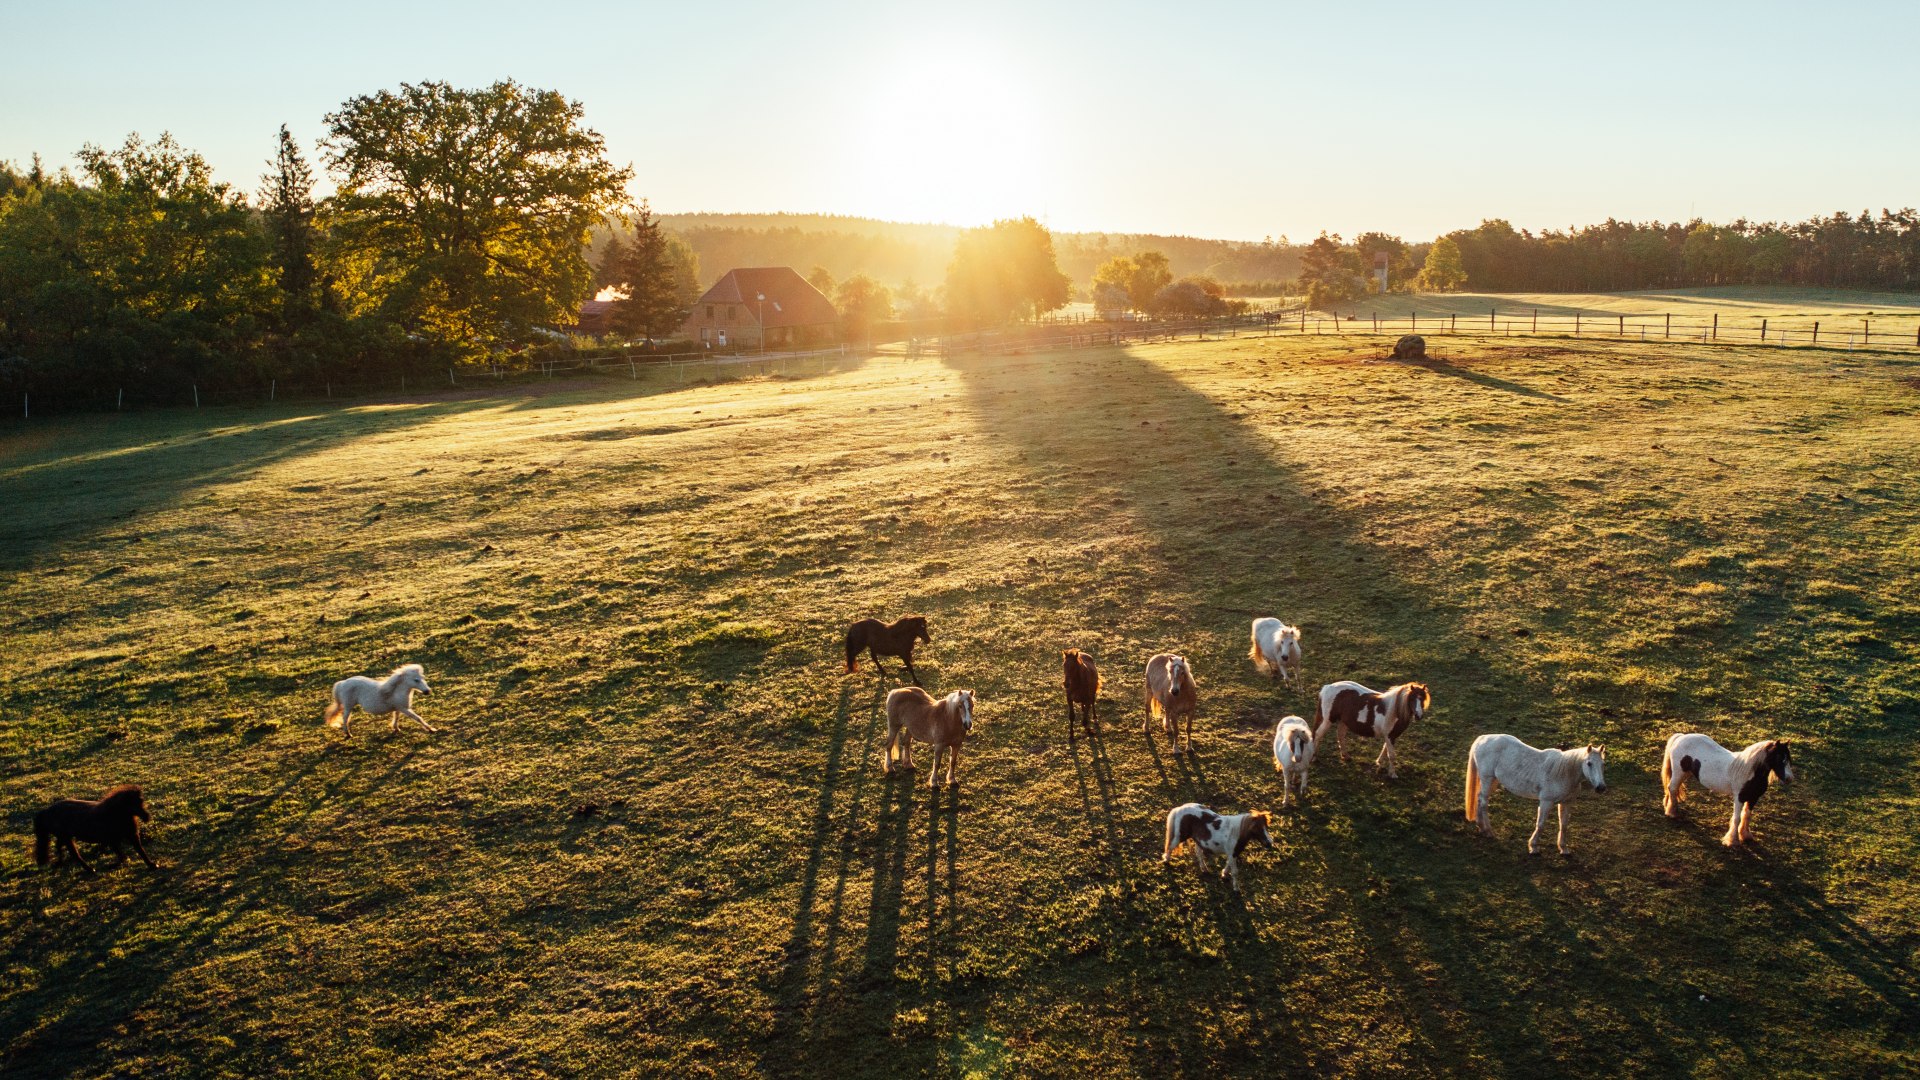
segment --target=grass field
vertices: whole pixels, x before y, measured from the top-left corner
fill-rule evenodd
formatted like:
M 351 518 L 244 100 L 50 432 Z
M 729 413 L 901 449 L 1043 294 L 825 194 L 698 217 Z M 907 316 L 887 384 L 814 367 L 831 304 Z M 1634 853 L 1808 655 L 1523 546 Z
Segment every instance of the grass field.
M 1893 1076 L 1920 1068 L 1915 632 L 1920 626 L 1920 364 L 1902 356 L 1451 338 L 1446 362 L 1368 363 L 1373 345 L 1305 336 L 956 361 L 877 359 L 819 376 L 680 388 L 590 381 L 535 395 L 81 418 L 10 427 L 0 443 L 1 772 L 8 841 L 0 852 L 0 1073 L 56 1076 L 820 1075 Z M 1435 712 L 1404 739 L 1397 783 L 1324 753 L 1305 806 L 1278 814 L 1277 849 L 1250 857 L 1244 897 L 1157 858 L 1164 811 L 1191 798 L 1231 812 L 1277 803 L 1269 731 L 1311 701 L 1254 676 L 1246 658 L 1248 619 L 1267 613 L 1304 625 L 1308 681 L 1429 682 Z M 880 776 L 881 678 L 842 673 L 838 634 L 855 617 L 928 614 L 918 665 L 930 689 L 976 688 L 980 718 L 957 793 Z M 1500 796 L 1489 841 L 1461 820 L 1461 761 L 1471 738 L 1497 730 L 1540 744 L 1605 741 L 1611 791 L 1572 803 L 1570 857 L 1525 855 L 1533 804 Z M 1664 737 L 1691 728 L 1738 747 L 1763 736 L 1793 739 L 1801 783 L 1767 793 L 1751 853 L 1724 852 L 1725 803 L 1696 797 L 1683 824 L 1660 816 L 1657 773 Z M 161 871 L 42 872 L 27 857 L 33 810 L 123 780 L 147 786 Z M 318 727 L 332 680 L 423 662 L 438 736 L 362 722 L 351 746 Z M 1142 737 L 1138 671 L 1160 649 L 1192 656 L 1202 696 L 1193 757 Z M 1094 650 L 1106 676 L 1103 735 L 1069 740 L 1059 692 L 1059 650 Z
M 1795 286 L 1730 286 L 1608 293 L 1418 293 L 1366 298 L 1338 305 L 1340 313 L 1401 319 L 1416 311 L 1423 319 L 1456 315 L 1462 320 L 1478 317 L 1483 323 L 1491 309 L 1506 315 L 1537 311 L 1542 318 L 1562 318 L 1578 313 L 1601 321 L 1595 329 L 1603 333 L 1606 322 L 1620 315 L 1654 317 L 1669 314 L 1680 324 L 1698 325 L 1718 315 L 1727 329 L 1755 327 L 1765 317 L 1773 328 L 1803 330 L 1819 319 L 1831 333 L 1860 328 L 1861 320 L 1868 318 L 1876 335 L 1897 331 L 1912 335 L 1920 321 L 1920 303 L 1912 293 L 1821 289 Z

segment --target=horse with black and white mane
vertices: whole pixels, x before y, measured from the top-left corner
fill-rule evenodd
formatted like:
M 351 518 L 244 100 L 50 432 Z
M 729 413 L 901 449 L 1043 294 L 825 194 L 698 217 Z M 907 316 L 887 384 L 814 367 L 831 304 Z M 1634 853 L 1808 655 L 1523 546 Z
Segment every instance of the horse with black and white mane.
M 1267 617 L 1254 620 L 1251 625 L 1251 642 L 1249 656 L 1258 671 L 1272 679 L 1279 679 L 1291 682 L 1298 680 L 1302 653 L 1299 628 L 1282 623 L 1280 619 Z
M 1665 814 L 1676 819 L 1684 788 L 1689 780 L 1734 799 L 1728 830 L 1722 841 L 1727 847 L 1736 847 L 1751 839 L 1751 810 L 1767 790 L 1770 774 L 1785 783 L 1795 779 L 1788 742 L 1763 739 L 1738 752 L 1730 751 L 1705 735 L 1694 733 L 1673 734 L 1666 744 L 1662 767 Z
M 1276 769 L 1283 776 L 1283 808 L 1291 796 L 1293 783 L 1298 780 L 1300 796 L 1306 795 L 1309 769 L 1315 750 L 1315 743 L 1310 729 L 1304 719 L 1296 715 L 1288 715 L 1277 726 L 1273 746 L 1273 751 Z
M 1170 862 L 1174 852 L 1185 842 L 1192 840 L 1194 857 L 1200 871 L 1204 874 L 1209 870 L 1205 855 L 1209 852 L 1225 858 L 1222 879 L 1230 879 L 1236 892 L 1240 891 L 1237 859 L 1249 844 L 1257 843 L 1270 850 L 1274 847 L 1269 832 L 1270 817 L 1264 810 L 1237 815 L 1222 815 L 1199 803 L 1188 803 L 1174 808 L 1167 816 L 1162 864 Z
M 1605 747 L 1592 744 L 1576 750 L 1537 749 L 1508 734 L 1489 734 L 1478 737 L 1471 746 L 1467 760 L 1464 809 L 1467 820 L 1476 823 L 1483 835 L 1492 836 L 1487 804 L 1491 794 L 1503 787 L 1516 795 L 1539 800 L 1536 826 L 1528 841 L 1528 854 L 1537 854 L 1538 842 L 1551 809 L 1557 815 L 1558 827 L 1556 842 L 1560 854 L 1567 854 L 1564 804 L 1577 793 L 1583 780 L 1599 794 L 1607 790 L 1604 778 Z
M 1431 693 L 1424 684 L 1412 682 L 1392 686 L 1384 693 L 1375 692 L 1356 682 L 1341 681 L 1324 685 L 1320 690 L 1314 735 L 1317 744 L 1331 726 L 1337 729 L 1337 744 L 1342 762 L 1346 761 L 1345 740 L 1348 733 L 1382 739 L 1383 747 L 1375 762 L 1376 770 L 1384 763 L 1390 778 L 1397 778 L 1395 742 L 1414 721 L 1422 719 L 1431 702 Z

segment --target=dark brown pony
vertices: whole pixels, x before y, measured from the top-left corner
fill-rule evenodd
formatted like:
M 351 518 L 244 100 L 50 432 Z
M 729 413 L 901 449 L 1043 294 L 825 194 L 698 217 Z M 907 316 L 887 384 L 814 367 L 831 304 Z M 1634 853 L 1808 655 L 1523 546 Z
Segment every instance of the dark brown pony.
M 906 616 L 888 625 L 873 619 L 863 619 L 851 625 L 846 633 L 846 672 L 851 673 L 857 671 L 857 654 L 865 648 L 884 678 L 886 672 L 879 659 L 881 655 L 897 657 L 903 661 L 910 679 L 915 685 L 919 685 L 911 660 L 916 640 L 931 641 L 924 616 Z
M 1068 649 L 1063 652 L 1064 668 L 1064 683 L 1068 708 L 1070 740 L 1074 733 L 1073 727 L 1076 717 L 1075 705 L 1084 706 L 1083 726 L 1088 734 L 1097 732 L 1097 699 L 1100 683 L 1096 665 L 1092 657 L 1078 649 Z
M 142 845 L 140 822 L 150 820 L 142 789 L 133 785 L 120 785 L 111 789 L 96 801 L 68 799 L 58 801 L 35 816 L 34 825 L 36 835 L 35 862 L 43 867 L 49 863 L 52 843 L 57 840 L 63 853 L 71 856 L 88 873 L 94 868 L 82 858 L 75 845 L 76 840 L 112 846 L 122 865 L 126 862 L 125 844 L 129 843 L 151 869 L 159 869 Z

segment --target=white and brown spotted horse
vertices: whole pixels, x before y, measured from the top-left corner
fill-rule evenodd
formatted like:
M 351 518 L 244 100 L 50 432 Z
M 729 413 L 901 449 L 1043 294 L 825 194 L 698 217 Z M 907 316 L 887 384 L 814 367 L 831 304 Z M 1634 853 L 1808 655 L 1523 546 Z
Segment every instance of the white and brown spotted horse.
M 1727 847 L 1737 847 L 1753 838 L 1750 823 L 1752 808 L 1766 792 L 1771 774 L 1785 783 L 1795 779 L 1788 742 L 1762 739 L 1735 753 L 1702 734 L 1682 733 L 1671 736 L 1666 745 L 1662 767 L 1665 815 L 1678 818 L 1678 807 L 1688 780 L 1734 799 L 1728 829 L 1722 841 Z
M 1224 857 L 1225 864 L 1221 877 L 1231 881 L 1236 892 L 1240 891 L 1237 859 L 1249 844 L 1257 843 L 1270 850 L 1274 847 L 1268 831 L 1270 817 L 1264 810 L 1237 815 L 1222 815 L 1198 803 L 1187 803 L 1172 809 L 1167 816 L 1162 864 L 1170 862 L 1175 850 L 1188 841 L 1192 841 L 1194 857 L 1200 871 L 1205 874 L 1209 869 L 1205 856 L 1208 852 Z
M 1431 703 L 1431 693 L 1424 684 L 1412 682 L 1393 686 L 1383 693 L 1377 693 L 1356 682 L 1341 681 L 1324 685 L 1320 690 L 1314 735 L 1316 745 L 1331 726 L 1337 729 L 1337 744 L 1342 762 L 1346 761 L 1345 740 L 1348 733 L 1382 739 L 1383 747 L 1375 763 L 1376 769 L 1385 764 L 1389 778 L 1397 778 L 1395 743 L 1412 723 L 1423 718 Z

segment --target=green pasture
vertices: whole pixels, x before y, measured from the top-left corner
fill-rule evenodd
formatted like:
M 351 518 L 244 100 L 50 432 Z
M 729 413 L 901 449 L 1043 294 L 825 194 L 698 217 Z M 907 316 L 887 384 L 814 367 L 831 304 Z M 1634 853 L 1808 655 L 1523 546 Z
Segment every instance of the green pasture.
M 1920 1069 L 1920 790 L 1914 662 L 1920 622 L 1920 358 L 1838 351 L 1456 337 L 1428 364 L 1378 363 L 1379 341 L 1305 335 L 953 360 L 877 358 L 823 373 L 682 386 L 621 379 L 369 403 L 37 419 L 0 428 L 0 815 L 0 1074 L 27 1076 L 1569 1076 L 1897 1076 Z M 1270 731 L 1311 699 L 1253 674 L 1247 623 L 1270 613 L 1304 626 L 1307 681 L 1428 682 L 1434 712 L 1403 739 L 1398 782 L 1324 749 L 1304 806 L 1276 812 L 1276 850 L 1250 856 L 1244 896 L 1159 857 L 1164 812 L 1190 799 L 1233 813 L 1277 804 Z M 913 612 L 932 622 L 916 662 L 930 690 L 976 689 L 979 719 L 957 791 L 880 775 L 882 677 L 843 673 L 839 633 L 853 619 Z M 1571 804 L 1571 856 L 1524 854 L 1533 804 L 1500 796 L 1489 840 L 1462 820 L 1462 762 L 1471 739 L 1500 730 L 1539 745 L 1605 742 L 1610 791 Z M 1733 744 L 1791 738 L 1801 782 L 1768 791 L 1751 852 L 1724 851 L 1725 802 L 1696 796 L 1681 823 L 1660 815 L 1659 747 L 1681 729 Z M 120 781 L 146 786 L 161 869 L 38 870 L 28 856 L 34 810 Z M 422 662 L 437 736 L 361 720 L 350 744 L 319 726 L 332 681 Z M 1201 699 L 1192 757 L 1142 735 L 1141 666 L 1163 649 L 1192 657 Z M 1092 650 L 1105 674 L 1102 734 L 1070 739 L 1060 689 L 1060 649 Z

